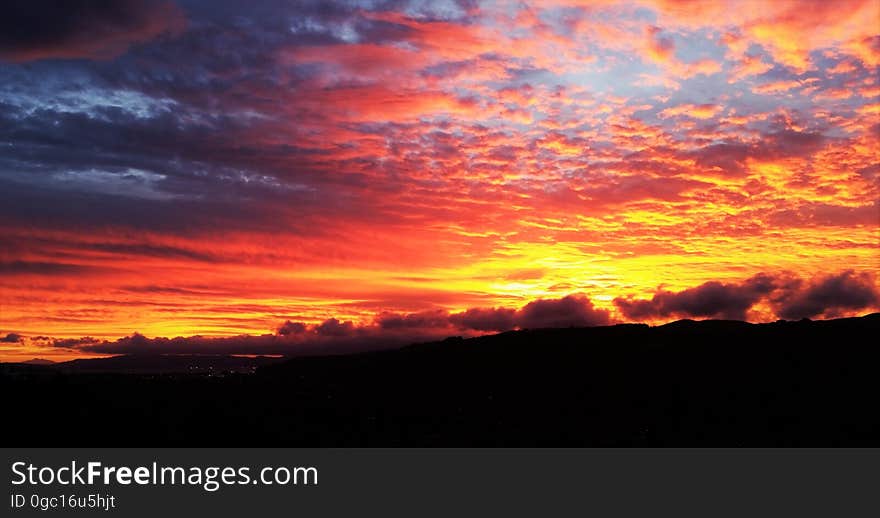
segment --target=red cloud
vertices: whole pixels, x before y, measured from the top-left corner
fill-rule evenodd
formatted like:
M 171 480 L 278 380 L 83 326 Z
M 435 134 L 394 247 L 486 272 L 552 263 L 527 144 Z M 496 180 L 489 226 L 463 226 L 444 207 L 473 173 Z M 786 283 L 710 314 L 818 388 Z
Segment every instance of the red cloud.
M 877 35 L 877 20 L 880 15 L 880 4 L 875 0 L 842 0 L 834 2 L 792 1 L 767 2 L 759 0 L 643 0 L 643 4 L 657 11 L 661 25 L 696 30 L 702 28 L 712 28 L 727 34 L 724 41 L 739 53 L 744 52 L 750 42 L 759 45 L 772 55 L 775 61 L 799 72 L 804 72 L 813 66 L 810 53 L 828 47 L 841 46 L 868 66 L 876 66 L 880 51 L 875 39 Z

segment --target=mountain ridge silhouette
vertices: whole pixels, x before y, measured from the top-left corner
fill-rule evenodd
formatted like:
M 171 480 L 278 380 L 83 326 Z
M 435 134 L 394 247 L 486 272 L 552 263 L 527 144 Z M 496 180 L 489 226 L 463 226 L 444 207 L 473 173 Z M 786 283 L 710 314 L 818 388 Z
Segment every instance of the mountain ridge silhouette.
M 252 374 L 231 374 L 222 377 L 69 372 L 49 366 L 4 366 L 0 371 L 0 390 L 11 395 L 6 410 L 16 418 L 8 430 L 18 443 L 49 444 L 61 436 L 68 445 L 230 446 L 252 444 L 264 446 L 753 446 L 880 446 L 880 417 L 874 408 L 880 395 L 880 379 L 876 374 L 880 351 L 875 343 L 880 327 L 880 313 L 855 318 L 751 324 L 732 321 L 684 321 L 656 327 L 629 324 L 603 327 L 523 330 L 465 339 L 454 338 L 396 349 L 335 356 L 303 357 L 262 365 Z

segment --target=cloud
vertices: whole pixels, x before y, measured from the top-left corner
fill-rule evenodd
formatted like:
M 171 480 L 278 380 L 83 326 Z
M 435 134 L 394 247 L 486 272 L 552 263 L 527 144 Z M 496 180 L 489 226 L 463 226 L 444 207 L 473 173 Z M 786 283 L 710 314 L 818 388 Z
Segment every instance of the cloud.
M 85 274 L 94 271 L 94 268 L 88 266 L 58 262 L 11 261 L 12 262 L 0 262 L 0 277 L 5 276 L 19 276 L 28 275 L 51 276 L 69 276 Z
M 723 110 L 722 106 L 705 102 L 704 104 L 682 104 L 662 110 L 657 117 L 664 118 L 684 116 L 699 119 L 710 119 Z
M 717 314 L 737 315 L 752 296 L 727 287 L 734 272 L 781 269 L 797 258 L 804 271 L 833 273 L 854 265 L 876 265 L 878 111 L 875 62 L 880 39 L 864 33 L 878 2 L 846 2 L 843 10 L 795 2 L 730 3 L 639 0 L 635 6 L 611 2 L 511 3 L 425 8 L 426 2 L 259 2 L 246 8 L 230 0 L 186 2 L 187 30 L 166 38 L 182 15 L 170 2 L 57 2 L 59 11 L 94 14 L 37 18 L 65 29 L 52 36 L 0 15 L 0 27 L 22 25 L 34 38 L 0 30 L 0 49 L 9 61 L 68 55 L 94 59 L 45 60 L 0 65 L 0 241 L 10 244 L 0 258 L 0 278 L 11 302 L 3 324 L 24 334 L 121 336 L 137 313 L 139 331 L 226 334 L 278 327 L 278 343 L 479 332 L 507 330 L 523 325 L 524 308 L 498 308 L 519 293 L 568 293 L 587 285 L 600 308 L 624 285 L 650 303 L 656 286 L 645 270 L 662 270 L 673 280 L 718 281 L 698 295 L 746 299 Z M 784 62 L 787 51 L 815 70 L 800 75 Z M 18 2 L 0 13 L 34 11 L 48 2 Z M 595 280 L 601 265 L 613 265 L 616 285 Z M 776 23 L 797 37 L 778 38 L 759 26 Z M 123 24 L 101 10 L 127 13 L 125 34 L 112 32 Z M 841 91 L 853 93 L 845 102 L 827 100 Z M 371 321 L 379 311 L 399 311 Z
M 428 328 L 443 328 L 449 325 L 450 316 L 447 311 L 439 310 L 434 310 L 401 315 L 390 313 L 382 313 L 377 317 L 376 322 L 380 328 L 385 329 Z
M 292 322 L 288 319 L 285 323 L 280 326 L 277 330 L 277 334 L 283 336 L 304 334 L 307 330 L 307 326 L 305 324 L 298 322 Z
M 580 327 L 606 325 L 610 322 L 608 311 L 595 308 L 589 298 L 581 294 L 573 294 L 557 299 L 538 299 L 528 303 L 518 310 L 503 308 L 472 308 L 459 313 L 449 314 L 440 311 L 418 313 L 390 319 L 386 318 L 380 321 L 387 328 L 389 322 L 393 322 L 394 326 L 401 327 L 405 324 L 410 324 L 414 327 L 435 328 L 452 327 L 468 331 L 504 331 L 520 328 Z
M 462 312 L 450 315 L 449 320 L 453 325 L 462 329 L 469 329 L 479 331 L 505 331 L 513 329 L 517 326 L 517 311 L 512 309 L 504 308 L 472 308 Z
M 762 143 L 756 147 L 755 156 L 761 159 L 776 159 L 792 157 L 808 157 L 820 149 L 829 140 L 823 134 L 811 131 L 800 131 L 787 128 L 763 135 Z
M 272 334 L 223 337 L 208 337 L 198 336 L 167 338 L 162 337 L 148 338 L 138 333 L 112 341 L 91 342 L 84 339 L 80 344 L 78 340 L 70 340 L 66 343 L 73 349 L 87 353 L 110 354 L 274 354 L 294 356 L 349 353 L 398 347 L 410 344 L 442 339 L 449 335 L 413 330 L 409 332 L 383 332 L 374 326 L 357 327 L 350 322 L 340 322 L 335 318 L 321 324 L 309 327 L 307 333 L 282 335 Z
M 21 335 L 14 333 L 9 333 L 4 337 L 0 338 L 0 342 L 5 343 L 18 343 L 22 342 L 23 338 Z
M 120 55 L 132 44 L 150 40 L 162 34 L 179 32 L 184 26 L 184 15 L 172 2 L 165 0 L 30 0 L 7 3 L 0 10 L 0 59 L 18 62 L 46 59 L 67 59 L 74 58 L 107 59 Z
M 716 318 L 744 320 L 756 304 L 764 303 L 772 307 L 777 317 L 785 319 L 795 319 L 821 315 L 829 317 L 839 316 L 847 312 L 876 308 L 880 297 L 872 274 L 848 270 L 836 275 L 819 278 L 807 284 L 802 280 L 789 274 L 759 274 L 740 282 L 725 283 L 711 280 L 696 287 L 676 292 L 658 289 L 651 299 L 640 299 L 632 297 L 619 297 L 614 299 L 614 304 L 625 318 L 635 321 L 668 318 Z
M 69 349 L 78 349 L 76 348 L 84 349 L 88 347 L 97 345 L 102 343 L 104 341 L 91 337 L 86 337 L 67 339 L 51 339 L 43 336 L 41 342 L 46 343 L 56 348 Z M 140 343 L 143 343 L 144 337 L 136 334 L 138 336 L 142 339 Z
M 717 170 L 725 174 L 736 175 L 743 174 L 746 170 L 746 159 L 753 154 L 754 150 L 752 146 L 737 142 L 728 142 L 726 143 L 714 143 L 692 152 L 690 155 L 694 158 L 696 165 L 712 170 Z
M 857 273 L 851 269 L 838 274 L 827 276 L 816 280 L 789 296 L 777 302 L 777 312 L 780 317 L 787 319 L 811 318 L 820 315 L 828 317 L 838 316 L 844 311 L 861 310 L 877 305 L 880 300 L 880 294 L 877 287 L 875 278 L 867 273 Z
M 814 225 L 825 227 L 850 227 L 856 225 L 870 226 L 876 223 L 880 214 L 880 199 L 872 203 L 855 207 L 842 205 L 836 205 L 821 203 L 805 203 L 794 209 L 776 211 L 769 215 L 767 220 L 775 224 L 783 226 Z
M 723 318 L 741 320 L 746 318 L 746 312 L 759 300 L 774 289 L 776 285 L 776 279 L 763 274 L 751 278 L 740 284 L 710 281 L 696 287 L 676 292 L 658 290 L 650 300 L 615 297 L 614 303 L 625 317 L 636 321 L 648 318 L 666 318 L 674 316 Z
M 53 347 L 90 353 L 113 354 L 257 354 L 314 355 L 343 353 L 397 347 L 414 343 L 439 340 L 453 335 L 476 336 L 487 333 L 524 329 L 602 326 L 617 322 L 606 309 L 598 308 L 584 294 L 572 294 L 556 299 L 536 299 L 518 308 L 473 308 L 453 314 L 440 309 L 401 314 L 386 312 L 379 313 L 372 322 L 361 324 L 330 318 L 316 324 L 286 321 L 273 334 L 224 337 L 203 337 L 149 338 L 138 332 L 113 341 L 88 337 L 77 339 L 52 339 L 45 337 L 31 343 L 36 347 Z M 808 282 L 790 274 L 758 274 L 739 282 L 710 281 L 678 292 L 658 289 L 652 298 L 619 297 L 612 301 L 626 321 L 665 320 L 684 318 L 746 319 L 758 304 L 772 308 L 776 317 L 792 319 L 821 316 L 832 318 L 880 308 L 880 295 L 873 275 L 849 270 L 836 275 L 821 277 Z M 16 343 L 24 339 L 11 332 L 1 342 Z
M 675 46 L 674 42 L 671 38 L 661 36 L 662 28 L 655 26 L 648 26 L 646 29 L 647 42 L 646 47 L 648 57 L 652 60 L 659 63 L 664 63 L 674 59 Z
M 725 43 L 740 52 L 748 50 L 750 44 L 760 45 L 775 61 L 800 73 L 810 69 L 813 64 L 811 53 L 822 48 L 839 46 L 868 63 L 876 62 L 877 50 L 871 46 L 870 38 L 876 35 L 876 21 L 879 9 L 876 0 L 839 0 L 835 2 L 790 1 L 768 2 L 757 0 L 715 1 L 671 0 L 642 0 L 643 3 L 656 10 L 663 25 L 688 30 L 706 28 L 725 31 Z
M 801 82 L 796 80 L 780 80 L 778 81 L 761 84 L 753 88 L 753 92 L 760 94 L 769 94 L 774 95 L 790 91 L 803 86 Z
M 728 83 L 735 83 L 747 78 L 754 76 L 758 76 L 771 70 L 773 65 L 764 61 L 761 55 L 757 54 L 746 54 L 736 61 L 731 71 Z
M 355 331 L 355 325 L 350 321 L 342 322 L 335 318 L 330 318 L 315 327 L 314 331 L 320 336 L 341 337 L 351 336 Z
M 516 322 L 519 327 L 525 328 L 577 327 L 607 325 L 610 321 L 608 311 L 594 308 L 593 303 L 584 295 L 570 295 L 557 300 L 551 299 L 540 299 L 530 302 L 519 311 L 516 316 Z
M 100 340 L 90 337 L 75 339 L 45 339 L 34 346 L 47 346 L 100 354 L 274 354 L 297 355 L 330 354 L 396 347 L 420 342 L 433 341 L 460 334 L 470 336 L 521 328 L 572 327 L 605 325 L 610 323 L 609 312 L 594 308 L 587 296 L 576 294 L 557 299 L 541 299 L 530 302 L 518 310 L 503 308 L 474 308 L 451 314 L 444 310 L 432 310 L 403 314 L 384 312 L 378 314 L 372 323 L 359 325 L 332 317 L 316 325 L 288 320 L 278 327 L 275 334 L 222 337 L 208 337 L 198 336 L 167 338 L 161 337 L 149 338 L 138 332 L 116 340 Z
M 604 325 L 610 323 L 609 312 L 595 308 L 589 298 L 581 294 L 573 294 L 557 299 L 538 299 L 528 303 L 518 310 L 507 308 L 473 308 L 457 313 L 451 313 L 441 310 L 433 310 L 401 315 L 392 313 L 381 313 L 376 320 L 377 325 L 383 330 L 416 329 L 425 329 L 453 331 L 480 332 L 506 331 L 521 328 L 577 327 Z

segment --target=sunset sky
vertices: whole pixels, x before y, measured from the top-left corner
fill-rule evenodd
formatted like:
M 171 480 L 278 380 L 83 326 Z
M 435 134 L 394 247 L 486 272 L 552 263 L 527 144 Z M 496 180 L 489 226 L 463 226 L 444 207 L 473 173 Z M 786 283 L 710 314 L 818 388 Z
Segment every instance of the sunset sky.
M 0 35 L 0 362 L 40 357 L 56 359 L 133 351 L 283 353 L 309 347 L 362 347 L 521 328 L 637 322 L 660 323 L 682 318 L 736 318 L 754 321 L 863 315 L 880 309 L 880 0 L 792 1 L 686 1 L 682 0 L 505 2 L 439 1 L 121 1 L 22 2 L 1 8 Z

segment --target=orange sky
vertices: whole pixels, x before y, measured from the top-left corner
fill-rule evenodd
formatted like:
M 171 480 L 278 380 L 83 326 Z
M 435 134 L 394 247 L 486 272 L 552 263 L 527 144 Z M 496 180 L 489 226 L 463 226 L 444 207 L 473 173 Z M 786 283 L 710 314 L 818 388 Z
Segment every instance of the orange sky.
M 133 10 L 125 34 L 103 29 L 112 22 L 97 11 L 69 23 L 95 38 L 54 35 L 0 46 L 0 188 L 0 338 L 0 360 L 73 357 L 115 351 L 88 346 L 138 333 L 148 337 L 257 335 L 275 332 L 285 321 L 304 323 L 308 340 L 324 335 L 318 325 L 333 318 L 371 336 L 393 329 L 381 315 L 440 315 L 442 320 L 404 326 L 429 336 L 490 331 L 458 323 L 452 316 L 473 308 L 509 308 L 513 328 L 539 324 L 523 306 L 577 294 L 577 323 L 740 317 L 759 322 L 784 317 L 828 318 L 878 311 L 880 134 L 880 1 L 646 2 L 540 2 L 526 9 L 515 2 L 411 4 L 394 10 L 364 5 L 243 9 L 241 4 L 177 2 L 144 12 Z

